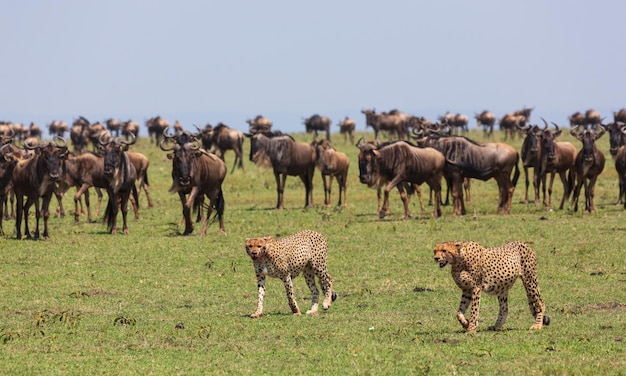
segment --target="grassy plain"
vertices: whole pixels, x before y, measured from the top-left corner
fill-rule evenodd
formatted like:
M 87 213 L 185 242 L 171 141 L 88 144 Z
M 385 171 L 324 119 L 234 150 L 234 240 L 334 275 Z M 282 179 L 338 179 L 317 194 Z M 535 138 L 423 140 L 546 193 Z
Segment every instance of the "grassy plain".
M 150 157 L 149 179 L 155 207 L 149 210 L 143 195 L 140 221 L 130 223 L 130 235 L 108 235 L 103 223 L 74 223 L 71 213 L 65 219 L 51 218 L 51 241 L 14 240 L 14 221 L 4 222 L 0 276 L 0 374 L 159 374 L 391 374 L 546 374 L 551 375 L 626 374 L 626 211 L 615 203 L 618 191 L 617 176 L 608 151 L 608 136 L 598 141 L 608 160 L 596 188 L 597 214 L 574 213 L 569 204 L 563 211 L 545 212 L 540 205 L 523 205 L 524 177 L 518 182 L 511 215 L 496 215 L 497 188 L 494 181 L 472 183 L 472 200 L 466 216 L 454 217 L 450 206 L 444 207 L 443 218 L 432 220 L 430 206 L 423 215 L 415 198 L 412 202 L 413 219 L 402 220 L 402 209 L 397 192 L 391 192 L 391 215 L 383 220 L 376 218 L 376 192 L 358 183 L 357 149 L 334 134 L 335 145 L 351 157 L 347 208 L 324 208 L 320 173 L 315 173 L 315 209 L 304 210 L 304 188 L 297 178 L 288 177 L 284 211 L 275 211 L 276 195 L 273 174 L 244 160 L 245 170 L 229 173 L 224 184 L 226 204 L 226 236 L 217 234 L 217 223 L 210 226 L 207 236 L 181 236 L 181 209 L 177 196 L 169 194 L 171 163 L 162 151 L 143 137 L 133 149 Z M 492 332 L 485 330 L 497 317 L 497 299 L 484 295 L 477 336 L 466 336 L 454 316 L 461 296 L 447 269 L 440 270 L 432 259 L 433 244 L 448 240 L 475 240 L 489 247 L 513 240 L 529 241 L 539 256 L 539 282 L 552 324 L 541 331 L 528 332 L 532 322 L 521 281 L 511 292 L 509 317 L 502 331 Z M 256 307 L 256 280 L 243 246 L 245 238 L 265 235 L 284 236 L 302 229 L 317 229 L 330 240 L 329 268 L 339 297 L 330 310 L 315 316 L 291 316 L 280 280 L 268 280 L 264 317 L 254 320 L 247 317 Z M 295 280 L 296 298 L 305 311 L 311 299 L 301 276 Z M 563 189 L 557 180 L 553 199 L 558 205 Z M 72 207 L 71 194 L 63 200 L 67 209 Z M 226 153 L 228 168 L 232 168 L 233 154 Z M 562 138 L 580 147 L 579 142 L 564 134 Z M 475 130 L 470 136 L 482 141 L 482 134 Z M 296 139 L 310 141 L 311 135 L 300 134 Z M 520 140 L 511 142 L 519 150 Z M 425 203 L 429 189 L 424 185 Z

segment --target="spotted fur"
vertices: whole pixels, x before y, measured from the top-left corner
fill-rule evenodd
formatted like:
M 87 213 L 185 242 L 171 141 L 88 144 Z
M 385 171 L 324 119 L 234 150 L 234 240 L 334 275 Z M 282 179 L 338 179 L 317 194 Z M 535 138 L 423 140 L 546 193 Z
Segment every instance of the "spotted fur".
M 319 293 L 315 281 L 315 276 L 318 277 L 324 296 L 323 307 L 326 311 L 337 297 L 332 288 L 332 279 L 327 271 L 327 240 L 317 231 L 305 230 L 279 240 L 277 240 L 270 236 L 255 238 L 247 238 L 245 244 L 247 253 L 251 258 L 253 262 L 258 284 L 258 303 L 256 311 L 250 317 L 255 318 L 261 317 L 263 310 L 263 303 L 265 292 L 265 276 L 280 278 L 283 282 L 285 287 L 289 305 L 294 315 L 300 315 L 301 313 L 295 300 L 292 279 L 296 277 L 302 272 L 312 295 L 312 307 L 306 314 L 316 314 L 318 310 Z
M 485 248 L 473 241 L 467 242 L 447 242 L 436 244 L 434 251 L 434 259 L 442 269 L 450 263 L 452 270 L 452 276 L 457 285 L 463 291 L 457 315 L 458 320 L 468 333 L 476 333 L 481 291 L 497 296 L 499 303 L 499 313 L 497 321 L 488 329 L 493 330 L 499 330 L 505 322 L 508 314 L 508 292 L 519 276 L 522 280 L 526 291 L 529 307 L 535 320 L 531 329 L 542 329 L 543 325 L 549 325 L 550 317 L 544 316 L 545 310 L 545 305 L 540 295 L 537 276 L 537 260 L 535 252 L 526 244 L 519 242 L 511 242 L 495 248 Z M 469 322 L 464 315 L 466 310 L 471 302 L 471 310 Z

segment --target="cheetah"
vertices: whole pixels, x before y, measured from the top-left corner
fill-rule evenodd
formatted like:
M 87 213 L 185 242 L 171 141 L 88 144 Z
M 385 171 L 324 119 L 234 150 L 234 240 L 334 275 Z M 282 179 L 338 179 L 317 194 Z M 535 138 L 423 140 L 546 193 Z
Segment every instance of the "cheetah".
M 475 242 L 447 242 L 436 244 L 434 251 L 434 260 L 442 268 L 449 264 L 451 265 L 453 279 L 462 292 L 461 302 L 457 313 L 457 318 L 467 333 L 476 333 L 481 291 L 498 296 L 499 306 L 499 314 L 496 322 L 488 330 L 498 330 L 503 326 L 508 314 L 508 292 L 519 276 L 522 280 L 526 291 L 529 307 L 535 320 L 530 330 L 537 330 L 550 323 L 550 317 L 544 316 L 545 310 L 545 305 L 540 295 L 537 276 L 537 260 L 535 252 L 527 245 L 518 241 L 507 243 L 499 247 L 486 248 Z M 471 301 L 471 312 L 469 322 L 464 315 Z
M 305 230 L 279 240 L 277 240 L 270 236 L 255 238 L 249 238 L 245 240 L 246 251 L 252 260 L 256 274 L 258 287 L 258 304 L 255 312 L 249 317 L 256 318 L 261 317 L 263 310 L 263 303 L 265 292 L 265 279 L 267 275 L 281 279 L 284 284 L 290 308 L 294 315 L 301 315 L 300 311 L 294 297 L 292 279 L 296 277 L 302 272 L 312 295 L 312 307 L 306 314 L 317 314 L 318 308 L 319 293 L 315 281 L 315 276 L 318 277 L 324 296 L 323 309 L 327 310 L 336 298 L 336 294 L 332 289 L 333 281 L 327 271 L 327 240 L 318 232 L 310 230 Z

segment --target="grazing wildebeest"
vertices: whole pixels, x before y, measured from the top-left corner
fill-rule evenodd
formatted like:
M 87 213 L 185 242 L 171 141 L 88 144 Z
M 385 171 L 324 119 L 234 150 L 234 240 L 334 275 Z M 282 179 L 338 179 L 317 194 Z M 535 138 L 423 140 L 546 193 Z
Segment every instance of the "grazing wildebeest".
M 101 136 L 99 143 L 105 152 L 104 159 L 104 176 L 108 183 L 107 187 L 108 201 L 105 213 L 108 231 L 112 234 L 117 234 L 117 220 L 118 208 L 121 207 L 123 223 L 123 233 L 128 234 L 127 218 L 128 204 L 130 194 L 133 193 L 135 202 L 138 202 L 137 194 L 135 183 L 137 176 L 136 170 L 127 153 L 129 146 L 136 142 L 136 137 L 131 133 L 131 141 L 127 141 L 119 137 L 110 137 L 105 141 L 105 135 Z M 106 136 L 111 136 L 107 132 Z
M 544 129 L 540 131 L 541 143 L 539 159 L 540 167 L 540 184 L 542 185 L 543 199 L 543 205 L 548 210 L 552 210 L 551 202 L 552 190 L 555 174 L 558 173 L 562 182 L 564 191 L 559 209 L 563 209 L 564 203 L 568 199 L 573 187 L 573 175 L 570 171 L 574 166 L 577 150 L 575 146 L 569 142 L 558 142 L 554 140 L 560 135 L 561 131 L 557 125 L 553 123 L 556 127 L 555 131 L 547 130 L 548 126 L 546 121 L 542 119 L 545 125 Z M 548 195 L 546 200 L 546 180 L 548 172 L 550 175 L 550 182 L 548 188 Z M 569 177 L 565 176 L 569 171 Z
M 30 158 L 19 161 L 13 172 L 12 183 L 16 198 L 16 238 L 20 240 L 22 236 L 21 227 L 22 218 L 25 224 L 24 234 L 28 237 L 39 238 L 39 222 L 42 215 L 44 220 L 44 228 L 43 235 L 44 239 L 49 239 L 48 225 L 49 211 L 49 205 L 52 195 L 57 189 L 62 173 L 63 160 L 67 157 L 68 152 L 66 141 L 62 138 L 56 137 L 55 141 L 42 144 L 25 143 L 24 147 L 29 150 L 33 150 L 35 154 Z M 30 234 L 28 223 L 28 212 L 31 205 L 35 203 L 36 225 L 34 236 Z M 24 196 L 28 197 L 24 204 Z M 56 143 L 56 139 L 61 142 Z
M 309 144 L 302 142 L 296 142 L 291 136 L 282 134 L 278 135 L 271 132 L 267 134 L 259 133 L 252 135 L 245 135 L 251 139 L 250 155 L 249 160 L 257 163 L 263 160 L 267 157 L 271 163 L 273 170 L 277 187 L 277 193 L 278 197 L 277 202 L 276 209 L 283 209 L 284 205 L 283 198 L 286 180 L 287 176 L 299 176 L 305 187 L 305 207 L 310 208 L 314 207 L 313 200 L 313 185 L 312 183 L 315 170 L 316 157 L 314 148 Z
M 331 123 L 331 119 L 325 116 L 320 116 L 319 114 L 315 114 L 310 117 L 304 119 L 305 128 L 307 133 L 315 132 L 315 140 L 317 140 L 318 135 L 318 131 L 322 131 L 326 133 L 326 139 L 330 141 L 330 133 Z
M 343 120 L 338 123 L 338 125 L 340 128 L 340 134 L 344 134 L 344 143 L 347 143 L 349 136 L 349 140 L 352 145 L 354 142 L 354 134 L 356 126 L 355 121 L 346 116 Z
M 443 153 L 447 161 L 446 181 L 453 186 L 454 208 L 455 215 L 465 214 L 464 203 L 462 197 L 462 188 L 463 178 L 473 178 L 485 181 L 492 178 L 496 180 L 499 188 L 498 213 L 510 214 L 513 195 L 520 173 L 518 165 L 519 154 L 512 146 L 502 143 L 489 143 L 479 144 L 474 141 L 462 136 L 447 136 L 432 132 L 424 136 L 417 133 L 418 142 L 423 145 L 432 147 Z M 514 171 L 513 179 L 510 173 Z
M 435 194 L 433 218 L 441 217 L 441 181 L 446 161 L 444 155 L 433 148 L 428 147 L 420 148 L 406 141 L 394 141 L 376 146 L 371 143 L 365 143 L 362 138 L 356 145 L 359 149 L 359 164 L 360 182 L 371 187 L 380 187 L 386 183 L 384 190 L 384 202 L 378 217 L 385 218 L 386 210 L 389 206 L 389 192 L 395 187 L 399 192 L 404 205 L 405 219 L 410 218 L 408 199 L 403 182 L 413 183 L 419 185 L 426 182 Z
M 238 167 L 244 170 L 243 161 L 243 149 L 244 135 L 241 131 L 231 128 L 221 122 L 214 127 L 208 125 L 202 130 L 198 129 L 201 133 L 203 147 L 206 151 L 215 152 L 224 162 L 224 153 L 228 150 L 233 150 L 235 154 L 235 158 L 231 172 L 234 172 L 235 168 Z
M 105 121 L 105 122 L 107 130 L 111 133 L 111 135 L 116 137 L 119 136 L 120 131 L 122 127 L 122 123 L 119 120 L 110 118 Z
M 323 182 L 324 194 L 325 195 L 324 204 L 326 207 L 330 207 L 331 191 L 333 180 L 336 176 L 339 188 L 339 197 L 337 206 L 342 206 L 342 195 L 343 197 L 343 205 L 347 207 L 347 198 L 346 194 L 347 180 L 349 165 L 349 159 L 346 154 L 335 149 L 328 140 L 319 140 L 312 143 L 313 147 L 315 148 L 317 161 L 316 164 L 321 173 Z
M 148 131 L 150 142 L 151 144 L 153 141 L 157 144 L 159 144 L 164 131 L 170 126 L 169 122 L 165 119 L 159 116 L 158 116 L 147 119 L 145 122 Z
M 207 212 L 200 235 L 205 235 L 212 212 L 215 208 L 217 218 L 219 222 L 219 233 L 225 233 L 223 218 L 225 203 L 222 188 L 222 184 L 226 175 L 226 166 L 223 161 L 213 154 L 207 152 L 199 147 L 199 135 L 193 135 L 187 132 L 172 135 L 168 135 L 164 132 L 160 147 L 163 151 L 170 152 L 167 156 L 172 160 L 172 175 L 173 183 L 169 191 L 178 193 L 182 205 L 185 228 L 183 235 L 191 234 L 193 230 L 193 224 L 191 220 L 191 208 L 196 205 L 197 200 L 206 196 L 209 200 Z
M 538 133 L 539 129 L 537 125 L 527 125 L 519 129 L 526 134 L 521 147 L 521 157 L 523 164 L 525 179 L 525 190 L 524 203 L 528 205 L 528 193 L 530 184 L 529 173 L 529 169 L 532 168 L 533 170 L 534 203 L 537 204 L 540 198 L 539 193 L 539 179 L 540 171 L 539 157 L 541 144 L 538 140 L 540 136 Z
M 387 131 L 391 134 L 396 134 L 398 139 L 404 139 L 408 126 L 407 124 L 409 117 L 408 115 L 395 109 L 392 110 L 388 113 L 383 113 L 377 114 L 374 109 L 366 109 L 361 111 L 366 116 L 366 126 L 370 126 L 374 129 L 375 135 L 375 139 L 379 141 L 379 132 L 383 131 Z
M 262 116 L 263 115 L 258 115 L 253 119 L 249 119 L 245 121 L 249 124 L 249 133 L 253 135 L 260 132 L 265 133 L 271 132 L 271 129 L 273 124 L 271 120 Z
M 582 142 L 582 148 L 577 154 L 573 171 L 575 172 L 576 185 L 573 191 L 572 201 L 574 205 L 574 211 L 578 211 L 578 200 L 583 184 L 585 188 L 585 213 L 591 213 L 595 212 L 594 200 L 594 191 L 596 180 L 604 168 L 605 162 L 605 158 L 603 154 L 596 146 L 595 141 L 601 137 L 607 129 L 601 124 L 597 126 L 600 130 L 599 134 L 595 129 L 586 129 L 579 131 L 575 128 L 570 130 L 571 135 Z

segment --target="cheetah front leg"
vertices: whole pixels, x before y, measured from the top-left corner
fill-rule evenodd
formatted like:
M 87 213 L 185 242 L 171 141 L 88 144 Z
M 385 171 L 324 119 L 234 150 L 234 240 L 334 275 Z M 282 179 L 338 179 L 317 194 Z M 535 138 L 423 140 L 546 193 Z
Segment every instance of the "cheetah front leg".
M 265 276 L 261 274 L 257 274 L 258 296 L 258 300 L 257 307 L 256 311 L 252 314 L 249 316 L 252 318 L 257 318 L 261 316 L 263 311 L 263 304 L 265 292 Z
M 459 308 L 457 314 L 457 318 L 460 323 L 464 329 L 467 329 L 469 323 L 465 317 L 464 315 L 470 302 L 472 298 L 471 291 L 467 291 L 463 290 L 463 291 Z
M 472 289 L 471 304 L 471 308 L 469 323 L 466 329 L 466 332 L 471 334 L 476 332 L 478 315 L 479 311 L 481 292 L 481 287 L 476 287 Z
M 315 280 L 315 274 L 311 268 L 306 268 L 303 273 L 304 277 L 309 288 L 312 294 L 312 305 L 310 310 L 305 313 L 307 314 L 317 314 L 318 310 L 319 292 L 316 285 Z
M 294 315 L 300 315 L 301 313 L 295 300 L 291 275 L 287 275 L 283 280 L 289 305 Z
M 499 302 L 499 314 L 496 323 L 488 328 L 490 330 L 499 330 L 504 324 L 507 318 L 508 314 L 508 292 L 497 297 Z

